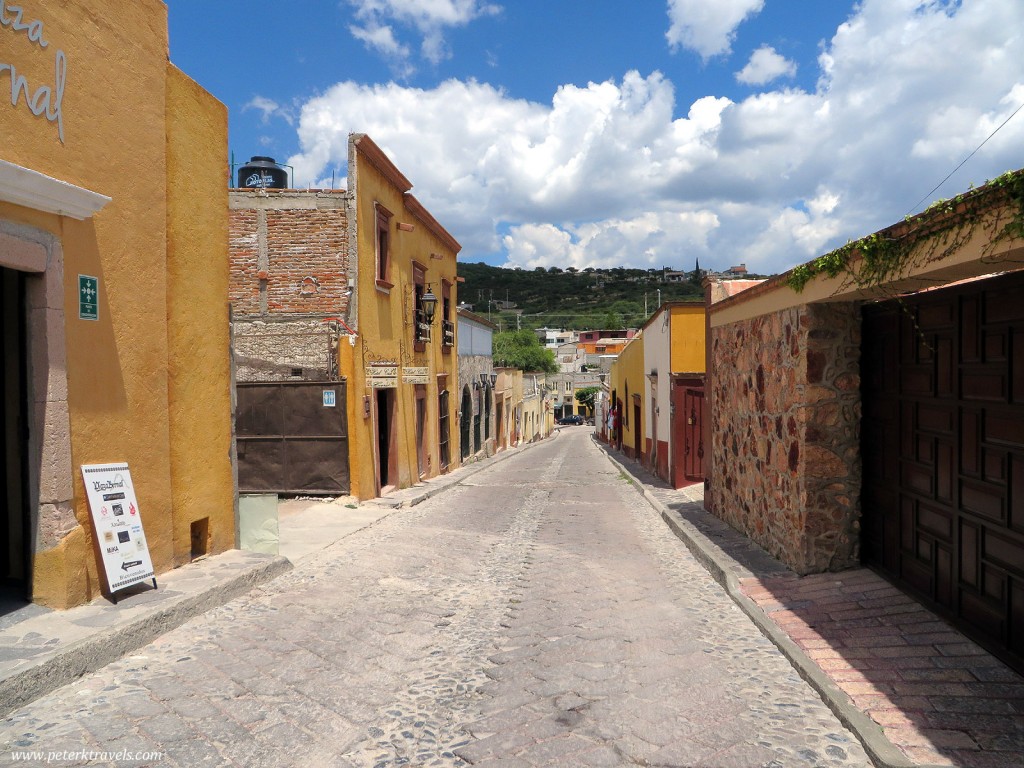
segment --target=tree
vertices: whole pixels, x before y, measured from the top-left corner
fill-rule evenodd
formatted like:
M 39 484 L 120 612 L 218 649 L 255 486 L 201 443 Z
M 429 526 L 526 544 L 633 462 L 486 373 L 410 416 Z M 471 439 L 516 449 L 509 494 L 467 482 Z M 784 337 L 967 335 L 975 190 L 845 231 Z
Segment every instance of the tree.
M 493 336 L 493 356 L 495 365 L 502 367 L 513 367 L 525 371 L 541 371 L 553 374 L 559 370 L 553 351 L 542 346 L 536 334 L 528 330 L 499 332 Z
M 591 386 L 576 390 L 575 395 L 576 401 L 586 408 L 588 413 L 592 415 L 594 412 L 594 401 L 596 393 L 601 391 L 601 387 Z

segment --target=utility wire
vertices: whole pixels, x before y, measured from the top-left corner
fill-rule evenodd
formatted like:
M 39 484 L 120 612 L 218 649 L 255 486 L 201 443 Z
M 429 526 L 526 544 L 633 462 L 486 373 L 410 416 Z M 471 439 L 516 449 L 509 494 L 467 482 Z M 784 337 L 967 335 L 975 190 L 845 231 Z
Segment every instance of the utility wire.
M 1024 102 L 1012 113 L 976 148 L 937 185 L 930 191 L 923 196 L 906 214 L 908 216 L 912 213 L 947 181 L 975 155 L 984 145 L 1024 107 Z

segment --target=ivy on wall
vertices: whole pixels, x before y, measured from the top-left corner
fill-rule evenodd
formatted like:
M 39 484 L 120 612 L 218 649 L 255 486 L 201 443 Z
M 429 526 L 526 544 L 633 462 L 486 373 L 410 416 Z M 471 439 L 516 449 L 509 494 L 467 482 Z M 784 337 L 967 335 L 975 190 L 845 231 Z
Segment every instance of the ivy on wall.
M 916 217 L 907 217 L 904 222 L 845 245 L 791 270 L 786 283 L 795 291 L 800 293 L 808 282 L 822 274 L 832 278 L 843 276 L 847 284 L 863 288 L 880 287 L 906 276 L 911 265 L 919 266 L 942 259 L 953 253 L 970 240 L 979 226 L 990 227 L 993 232 L 987 247 L 989 251 L 1005 239 L 1024 238 L 1024 169 L 1004 174 L 980 187 L 948 200 L 937 201 Z M 987 222 L 986 215 L 1003 206 L 992 221 Z

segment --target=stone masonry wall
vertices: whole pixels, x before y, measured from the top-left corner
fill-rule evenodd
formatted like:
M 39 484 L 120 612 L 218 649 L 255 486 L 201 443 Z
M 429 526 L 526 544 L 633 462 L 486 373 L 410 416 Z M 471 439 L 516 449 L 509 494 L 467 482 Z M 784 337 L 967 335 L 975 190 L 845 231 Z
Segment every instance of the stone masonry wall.
M 859 373 L 860 335 L 859 305 L 852 303 L 806 305 L 711 329 L 713 475 L 709 480 L 710 507 L 720 517 L 800 574 L 844 569 L 859 564 L 860 470 L 859 430 L 860 416 Z

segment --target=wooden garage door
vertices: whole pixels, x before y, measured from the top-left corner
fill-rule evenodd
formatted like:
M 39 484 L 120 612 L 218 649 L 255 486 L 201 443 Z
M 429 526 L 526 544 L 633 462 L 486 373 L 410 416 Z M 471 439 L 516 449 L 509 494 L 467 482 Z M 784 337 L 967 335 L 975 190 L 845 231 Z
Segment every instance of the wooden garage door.
M 862 450 L 864 463 L 863 559 L 915 593 L 1018 669 L 1024 669 L 1024 274 L 1014 274 L 924 293 L 907 300 L 868 306 L 864 309 Z

